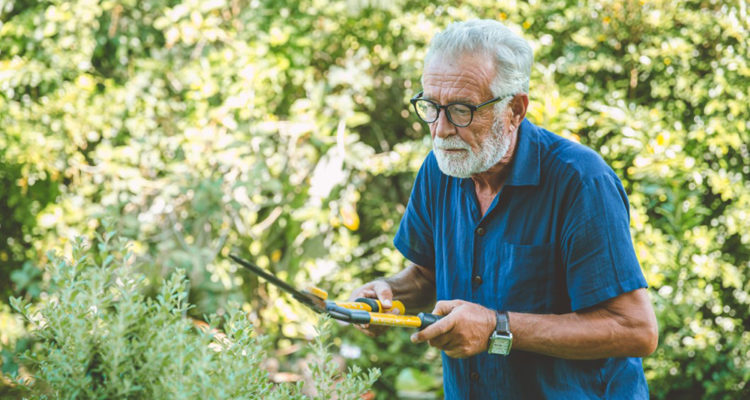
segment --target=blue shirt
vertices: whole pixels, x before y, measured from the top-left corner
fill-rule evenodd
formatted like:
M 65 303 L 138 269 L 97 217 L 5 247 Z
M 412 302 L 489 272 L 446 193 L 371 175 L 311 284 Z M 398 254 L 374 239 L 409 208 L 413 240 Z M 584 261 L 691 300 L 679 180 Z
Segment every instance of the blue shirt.
M 437 300 L 459 299 L 480 304 L 490 309 L 532 313 L 567 313 L 587 308 L 624 293 L 647 286 L 633 248 L 629 227 L 629 207 L 626 194 L 618 177 L 594 151 L 568 140 L 523 120 L 519 131 L 516 151 L 509 178 L 483 216 L 472 180 L 447 176 L 441 172 L 433 153 L 428 155 L 417 176 L 408 205 L 393 243 L 409 261 L 435 271 Z M 647 399 L 648 391 L 640 358 L 614 358 L 591 360 L 567 360 L 513 349 L 508 357 L 483 353 L 464 359 L 454 359 L 442 354 L 445 395 L 447 399 L 522 399 L 545 398 L 576 399 L 602 398 L 613 399 Z

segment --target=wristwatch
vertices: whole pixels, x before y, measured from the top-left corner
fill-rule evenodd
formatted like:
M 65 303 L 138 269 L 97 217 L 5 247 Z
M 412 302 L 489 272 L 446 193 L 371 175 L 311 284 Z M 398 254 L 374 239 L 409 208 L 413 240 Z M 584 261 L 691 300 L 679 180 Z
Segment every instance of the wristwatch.
M 512 333 L 510 331 L 510 327 L 508 313 L 505 311 L 496 311 L 496 328 L 490 337 L 489 342 L 488 353 L 492 354 L 507 355 L 510 353 L 513 337 Z

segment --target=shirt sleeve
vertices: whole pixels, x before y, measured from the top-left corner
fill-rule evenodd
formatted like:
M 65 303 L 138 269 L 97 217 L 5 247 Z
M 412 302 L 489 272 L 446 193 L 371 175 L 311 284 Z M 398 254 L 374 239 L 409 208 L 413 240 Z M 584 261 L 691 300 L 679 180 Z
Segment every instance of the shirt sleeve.
M 433 221 L 432 214 L 433 208 L 430 200 L 436 198 L 431 193 L 431 186 L 430 181 L 431 175 L 435 173 L 436 163 L 434 156 L 431 152 L 422 165 L 418 173 L 405 211 L 394 239 L 394 245 L 407 259 L 420 266 L 434 270 L 434 253 Z
M 610 173 L 586 178 L 581 181 L 568 209 L 562 231 L 562 256 L 565 268 L 568 291 L 573 311 L 587 308 L 622 294 L 647 286 L 633 247 L 629 225 L 629 208 L 627 196 L 619 179 L 610 170 Z

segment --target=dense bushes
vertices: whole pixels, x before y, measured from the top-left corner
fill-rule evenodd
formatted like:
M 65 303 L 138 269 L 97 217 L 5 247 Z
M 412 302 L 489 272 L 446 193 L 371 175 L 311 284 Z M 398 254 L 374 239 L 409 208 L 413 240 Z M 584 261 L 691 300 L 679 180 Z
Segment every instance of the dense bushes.
M 73 245 L 71 261 L 52 255 L 48 269 L 50 290 L 41 303 L 29 304 L 17 298 L 10 299 L 14 309 L 24 316 L 35 344 L 20 359 L 30 375 L 20 379 L 34 398 L 72 399 L 76 398 L 97 399 L 206 399 L 254 398 L 285 399 L 304 398 L 301 385 L 273 385 L 262 365 L 267 356 L 263 340 L 253 336 L 253 330 L 243 312 L 236 306 L 228 306 L 226 315 L 210 317 L 210 325 L 204 327 L 186 318 L 189 284 L 181 270 L 166 278 L 156 298 L 145 297 L 142 292 L 147 277 L 136 272 L 135 261 L 113 234 L 109 233 L 92 244 L 80 237 Z M 315 360 L 310 365 L 313 387 L 305 388 L 308 395 L 317 399 L 358 399 L 377 378 L 379 372 L 372 370 L 365 376 L 356 368 L 340 378 L 338 364 L 332 361 L 329 352 L 330 324 L 323 320 L 314 342 Z
M 410 114 L 407 101 L 419 88 L 420 61 L 430 36 L 452 20 L 479 17 L 502 19 L 532 42 L 537 62 L 532 77 L 529 120 L 595 148 L 622 177 L 631 200 L 634 241 L 657 308 L 662 340 L 656 354 L 644 360 L 653 396 L 740 397 L 749 391 L 750 306 L 750 200 L 748 16 L 745 1 L 681 0 L 474 2 L 345 0 L 293 2 L 228 0 L 68 1 L 0 2 L 0 209 L 4 214 L 0 226 L 0 290 L 33 300 L 49 290 L 50 279 L 36 266 L 46 264 L 45 251 L 76 235 L 101 231 L 98 220 L 114 216 L 117 230 L 133 241 L 133 252 L 147 280 L 146 295 L 155 295 L 161 280 L 180 268 L 187 272 L 192 316 L 227 312 L 230 302 L 240 303 L 256 327 L 269 336 L 269 346 L 285 350 L 310 333 L 311 316 L 278 301 L 278 293 L 241 274 L 223 256 L 232 248 L 299 286 L 311 281 L 342 297 L 362 281 L 398 270 L 404 261 L 389 245 L 408 195 L 414 173 L 430 144 L 423 127 Z M 363 350 L 354 364 L 380 366 L 384 372 L 375 389 L 383 398 L 400 389 L 394 383 L 400 370 L 407 367 L 436 374 L 435 353 L 411 346 L 403 330 L 374 342 L 338 326 L 336 345 Z M 13 336 L 3 340 L 4 361 L 18 344 Z

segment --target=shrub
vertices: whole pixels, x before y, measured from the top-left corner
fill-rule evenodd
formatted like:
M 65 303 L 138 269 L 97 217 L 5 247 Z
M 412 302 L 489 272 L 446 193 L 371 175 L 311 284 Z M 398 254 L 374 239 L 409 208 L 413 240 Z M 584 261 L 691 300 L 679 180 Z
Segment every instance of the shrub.
M 75 399 L 143 398 L 164 399 L 214 399 L 247 398 L 292 399 L 304 398 L 302 383 L 274 385 L 261 367 L 267 345 L 264 338 L 256 337 L 246 315 L 236 307 L 229 307 L 223 316 L 210 316 L 208 328 L 201 328 L 185 316 L 191 306 L 187 301 L 189 284 L 183 271 L 177 271 L 164 281 L 156 298 L 144 296 L 145 276 L 136 271 L 133 257 L 112 233 L 99 238 L 92 246 L 82 237 L 73 244 L 71 261 L 54 254 L 49 255 L 50 292 L 36 305 L 17 298 L 11 298 L 11 305 L 23 315 L 36 342 L 20 359 L 31 372 L 31 377 L 18 379 L 34 398 Z M 365 374 L 355 367 L 341 377 L 329 350 L 330 322 L 324 318 L 319 325 L 312 349 L 318 361 L 311 366 L 314 388 L 303 389 L 318 399 L 356 399 L 369 388 L 380 374 L 376 369 Z

